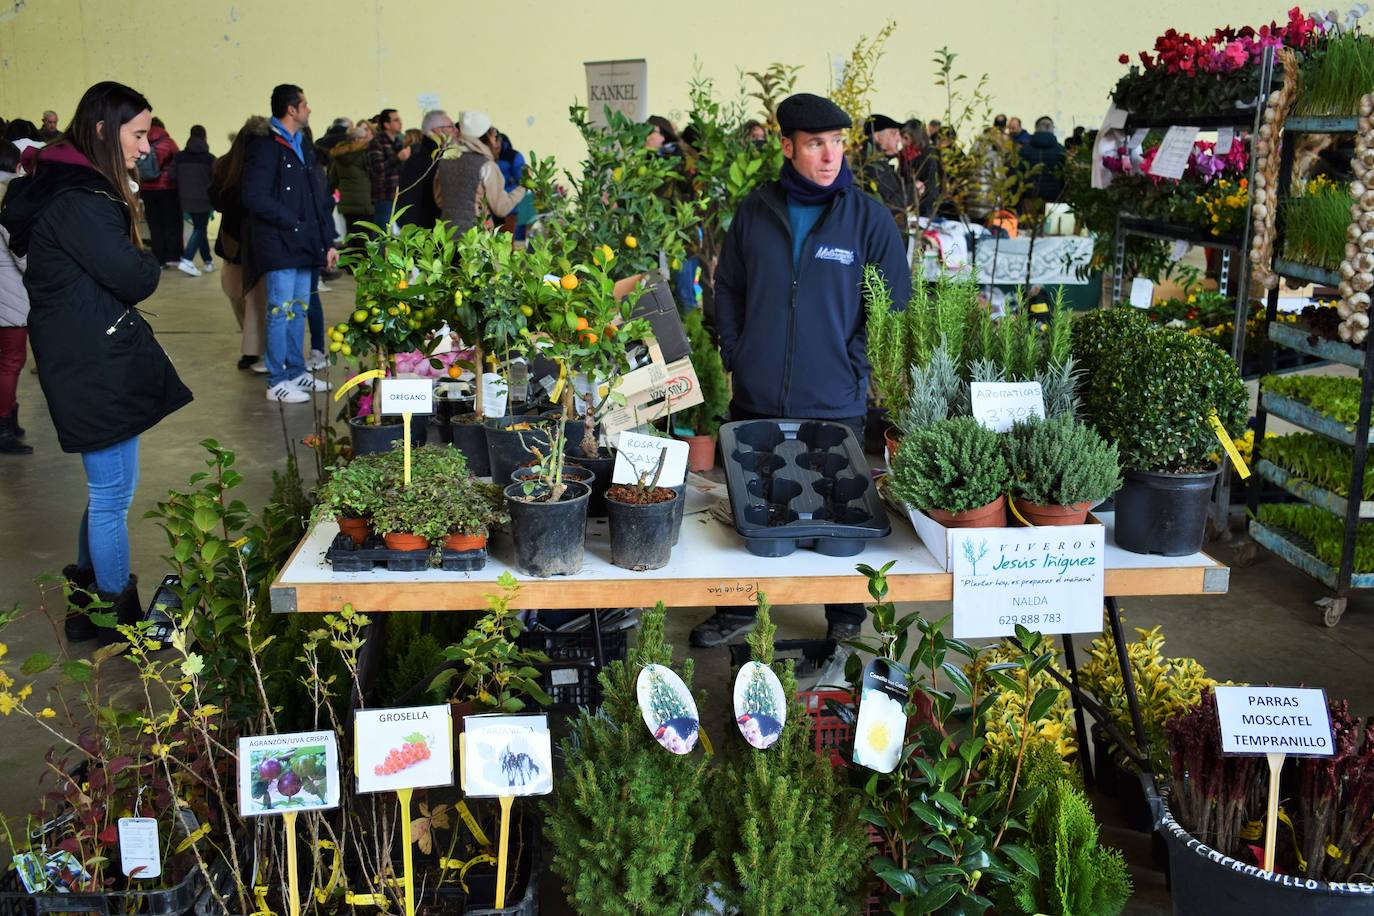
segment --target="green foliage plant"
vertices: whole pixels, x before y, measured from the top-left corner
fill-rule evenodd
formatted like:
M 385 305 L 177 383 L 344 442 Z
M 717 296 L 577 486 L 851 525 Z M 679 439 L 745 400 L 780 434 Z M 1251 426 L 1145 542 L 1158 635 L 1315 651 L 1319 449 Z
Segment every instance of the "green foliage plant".
M 711 785 L 715 848 L 720 856 L 721 881 L 717 884 L 729 907 L 745 916 L 783 916 L 794 913 L 839 916 L 853 912 L 870 843 L 858 817 L 858 798 L 846 792 L 830 763 L 815 752 L 806 710 L 796 697 L 797 687 L 791 663 L 773 662 L 775 630 L 765 596 L 758 594 L 757 624 L 748 638 L 754 661 L 773 666 L 787 698 L 785 724 L 779 739 L 764 752 L 731 735 L 724 740 Z
M 704 322 L 704 315 L 702 309 L 692 309 L 684 316 L 683 323 L 691 348 L 691 362 L 698 379 L 703 400 L 701 404 L 689 409 L 683 417 L 696 435 L 716 436 L 723 418 L 728 415 L 730 398 L 729 380 L 723 366 L 720 352 Z
M 714 872 L 717 854 L 706 840 L 715 816 L 708 803 L 708 764 L 703 754 L 674 755 L 661 747 L 646 727 L 637 701 L 636 680 L 645 664 L 672 665 L 672 648 L 663 639 L 664 604 L 644 614 L 638 642 L 629 660 L 612 662 L 599 676 L 605 698 L 600 712 L 580 711 L 561 747 L 567 768 L 545 810 L 553 854 L 553 870 L 562 877 L 570 906 L 583 916 L 638 916 L 642 914 L 695 912 L 705 903 L 705 876 Z M 690 658 L 683 663 L 682 678 L 690 689 L 694 667 Z
M 892 493 L 906 504 L 922 510 L 937 509 L 951 513 L 959 513 L 987 505 L 1004 493 L 1011 480 L 1011 473 L 1005 458 L 1000 436 L 970 416 L 944 420 L 905 435 L 892 462 Z
M 888 775 L 854 768 L 852 786 L 863 800 L 862 818 L 877 827 L 885 852 L 872 860 L 871 868 L 886 885 L 891 913 L 985 913 L 993 907 L 993 899 L 1018 885 L 1023 874 L 1039 875 L 1036 859 L 1020 842 L 1025 834 L 1022 818 L 1044 791 L 1024 784 L 1022 767 L 1035 723 L 1061 698 L 1058 686 L 1035 688 L 1036 678 L 1054 661 L 1050 644 L 1040 635 L 1018 626 L 1016 636 L 1023 651 L 1010 661 L 983 666 L 981 676 L 972 679 L 949 657 L 953 654 L 976 663 L 980 650 L 943 634 L 948 619 L 929 622 L 916 611 L 898 618 L 895 605 L 887 600 L 889 563 L 881 569 L 858 566 L 868 579 L 876 641 L 856 641 L 854 646 L 905 669 L 910 674 L 907 701 L 908 730 L 896 769 Z M 984 723 L 994 697 L 1004 690 L 1022 695 L 1022 719 L 1012 727 L 1015 738 L 1010 774 L 995 782 Z M 857 697 L 863 662 L 857 653 L 846 663 L 846 674 Z M 959 703 L 968 707 L 967 719 L 955 713 Z
M 1353 429 L 1359 419 L 1360 380 L 1355 377 L 1316 375 L 1269 375 L 1261 379 L 1261 389 L 1299 402 L 1348 426 Z
M 1315 433 L 1298 432 L 1285 435 L 1265 438 L 1261 448 L 1261 457 L 1282 468 L 1295 478 L 1328 490 L 1342 497 L 1348 496 L 1353 469 L 1351 448 Z M 1374 469 L 1366 468 L 1360 498 L 1364 500 L 1374 499 Z
M 1345 184 L 1309 181 L 1305 193 L 1282 200 L 1281 207 L 1284 229 L 1284 255 L 1290 260 L 1331 270 L 1337 270 L 1343 260 L 1347 229 L 1351 223 L 1351 214 L 1355 201 Z M 1374 50 L 1374 42 L 1364 38 L 1364 43 Z
M 1374 91 L 1374 42 L 1369 34 L 1353 29 L 1333 29 L 1304 54 L 1300 65 L 1301 87 L 1295 107 L 1296 114 L 1319 116 L 1353 116 L 1357 114 L 1360 98 Z
M 430 691 L 446 691 L 454 703 L 470 702 L 480 711 L 514 714 L 526 709 L 530 700 L 542 705 L 553 702 L 540 685 L 540 674 L 536 665 L 547 663 L 549 659 L 542 653 L 521 647 L 517 642 L 524 629 L 519 610 L 510 607 L 520 588 L 511 573 L 505 572 L 497 581 L 502 590 L 501 594 L 487 596 L 487 611 L 463 637 L 461 641 L 444 648 L 444 656 L 452 665 L 434 677 L 428 686 Z
M 370 518 L 386 485 L 386 466 L 369 454 L 326 468 L 325 477 L 316 489 L 313 515 L 316 521 L 331 518 Z
M 1344 519 L 1316 506 L 1293 504 L 1269 504 L 1260 506 L 1259 520 L 1265 525 L 1296 536 L 1297 543 L 1307 548 L 1323 563 L 1336 569 L 1340 565 L 1344 536 Z M 1354 573 L 1374 573 L 1374 528 L 1362 524 L 1357 530 L 1353 567 Z
M 895 416 L 896 425 L 905 434 L 927 428 L 950 417 L 969 413 L 969 385 L 960 375 L 949 349 L 944 343 L 936 347 L 928 361 L 910 368 L 910 381 L 904 409 Z
M 1106 441 L 1090 427 L 1065 414 L 1045 419 L 1033 417 L 1015 424 L 1005 440 L 1008 462 L 1012 470 L 1012 494 L 1034 504 L 1068 506 L 1083 503 L 1099 503 L 1121 486 L 1120 469 L 1116 446 Z
M 1016 691 L 1001 691 L 991 696 L 983 727 L 989 751 L 1000 760 L 1005 757 L 1013 758 L 1020 738 L 1019 726 L 1024 714 L 1024 694 Z M 1029 747 L 1032 751 L 1043 746 L 1051 748 L 1058 761 L 1070 760 L 1078 750 L 1072 709 L 1067 693 L 1061 692 L 1056 702 L 1041 716 L 1030 723 Z M 972 681 L 984 677 L 987 667 L 1013 662 L 1020 654 L 1020 650 L 1008 640 L 985 647 L 980 653 L 978 660 L 965 665 L 964 672 Z M 1054 656 L 1049 666 L 1032 679 L 1032 696 L 1042 688 L 1057 685 L 1053 673 L 1065 674 L 1059 660 L 1059 651 L 1048 647 Z
M 870 387 L 877 405 L 896 408 L 907 403 L 910 381 L 911 357 L 905 312 L 894 311 L 890 288 L 876 264 L 865 265 L 862 281 L 866 312 L 866 354 L 871 368 Z

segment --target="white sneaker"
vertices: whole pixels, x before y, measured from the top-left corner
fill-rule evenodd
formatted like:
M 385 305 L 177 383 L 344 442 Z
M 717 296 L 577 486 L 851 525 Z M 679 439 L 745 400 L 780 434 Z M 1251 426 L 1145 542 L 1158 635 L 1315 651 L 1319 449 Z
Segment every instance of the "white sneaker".
M 213 260 L 207 261 L 201 269 L 201 272 L 206 274 L 214 272 L 214 267 Z
M 329 364 L 328 357 L 321 351 L 312 349 L 304 363 L 308 371 L 318 371 L 326 368 Z
M 250 367 L 251 371 L 256 374 L 267 374 L 268 370 L 263 359 L 260 359 Z
M 333 292 L 332 287 L 327 286 L 322 280 L 316 287 L 316 291 L 320 293 Z
M 283 382 L 270 387 L 266 391 L 266 400 L 284 403 L 302 403 L 311 401 L 310 394 L 290 382 Z
M 304 373 L 294 379 L 284 384 L 289 384 L 304 392 L 322 392 L 331 390 L 331 385 L 327 380 L 316 378 L 308 373 Z
M 190 276 L 196 277 L 201 276 L 201 271 L 190 261 L 186 259 L 182 259 L 177 265 L 177 269 Z

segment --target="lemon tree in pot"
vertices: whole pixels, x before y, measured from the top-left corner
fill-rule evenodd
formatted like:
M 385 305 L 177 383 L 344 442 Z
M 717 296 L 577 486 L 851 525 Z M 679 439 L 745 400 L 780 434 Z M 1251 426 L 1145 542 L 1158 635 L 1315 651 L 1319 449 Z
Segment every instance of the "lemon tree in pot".
M 904 435 L 892 462 L 892 493 L 908 505 L 921 510 L 946 527 L 1003 527 L 1006 523 L 1005 493 L 1011 478 L 1000 435 L 971 417 L 957 417 L 942 420 Z
M 1236 366 L 1229 356 L 1211 342 L 1179 330 L 1158 326 L 1124 308 L 1086 314 L 1073 327 L 1074 350 L 1083 370 L 1079 390 L 1084 418 L 1119 448 L 1125 481 L 1116 499 L 1115 544 L 1129 551 L 1177 556 L 1193 554 L 1201 549 L 1211 491 L 1220 468 L 1215 457 L 1221 448 L 1208 417 L 1214 412 L 1231 437 L 1241 434 L 1247 419 L 1248 396 Z
M 1045 419 L 1033 417 L 1014 425 L 1004 441 L 1012 474 L 1011 488 L 1016 511 L 1032 525 L 1075 525 L 1084 523 L 1089 510 L 1115 492 L 1121 485 L 1120 468 L 1116 446 L 1103 439 L 1096 431 L 1067 414 Z

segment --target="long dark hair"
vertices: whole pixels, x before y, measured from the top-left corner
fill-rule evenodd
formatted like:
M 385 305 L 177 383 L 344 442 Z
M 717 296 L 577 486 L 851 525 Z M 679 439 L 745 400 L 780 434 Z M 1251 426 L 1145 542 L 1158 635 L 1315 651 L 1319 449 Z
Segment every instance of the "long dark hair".
M 138 206 L 130 183 L 134 174 L 126 166 L 120 138 L 120 128 L 142 112 L 152 110 L 148 100 L 136 90 L 115 81 L 103 81 L 92 86 L 84 93 L 65 131 L 55 145 L 69 145 L 85 156 L 121 197 L 128 207 L 131 239 L 137 247 L 142 247 L 137 226 Z M 98 125 L 104 122 L 103 137 Z
M 212 171 L 212 188 L 215 195 L 219 196 L 227 189 L 237 188 L 240 182 L 248 145 L 255 138 L 268 136 L 271 132 L 270 122 L 266 117 L 255 115 L 249 117 L 232 139 L 231 146 L 226 154 L 216 159 Z

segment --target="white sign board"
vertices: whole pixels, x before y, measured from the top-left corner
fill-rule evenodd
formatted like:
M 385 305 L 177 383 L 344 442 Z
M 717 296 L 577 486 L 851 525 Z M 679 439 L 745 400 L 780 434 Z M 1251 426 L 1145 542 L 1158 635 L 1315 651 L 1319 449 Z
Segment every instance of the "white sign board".
M 606 127 L 605 108 L 621 113 L 634 122 L 643 122 L 650 116 L 647 101 L 647 61 L 643 59 L 609 61 L 585 62 L 588 117 L 590 124 L 597 127 Z
M 1223 127 L 1218 130 L 1214 150 L 1215 155 L 1225 155 L 1229 153 L 1234 141 L 1234 128 L 1228 127 Z
M 617 439 L 617 452 L 613 471 L 612 482 L 618 484 L 637 484 L 642 474 L 646 483 L 651 479 L 663 450 L 667 450 L 664 466 L 658 481 L 659 487 L 674 487 L 684 483 L 687 468 L 688 446 L 686 442 L 678 440 L 626 431 L 620 433 Z
M 1155 155 L 1150 167 L 1151 176 L 1180 180 L 1188 163 L 1199 128 L 1195 127 L 1174 126 L 1169 128 Z
M 161 876 L 161 859 L 159 851 L 158 821 L 154 818 L 142 817 L 121 817 L 118 821 L 118 842 L 122 872 L 125 876 L 137 879 L 150 879 Z
M 382 415 L 417 414 L 432 414 L 433 380 L 426 378 L 407 379 L 395 378 L 381 379 L 381 411 Z
M 453 762 L 451 706 L 445 704 L 421 707 L 381 709 L 360 709 L 355 711 L 355 764 L 359 793 L 390 792 L 405 788 L 448 786 L 453 783 Z
M 463 791 L 468 797 L 489 797 L 543 795 L 551 793 L 553 788 L 552 746 L 546 715 L 485 715 L 469 716 L 464 718 Z
M 1222 736 L 1222 749 L 1225 754 L 1259 755 L 1273 753 L 1303 756 L 1333 756 L 1334 744 L 1325 693 L 1322 689 L 1274 687 L 1219 686 L 1214 688 Z
M 1032 416 L 1044 418 L 1045 414 L 1042 388 L 1040 382 L 992 383 L 973 382 L 970 387 L 971 393 L 972 415 L 984 426 L 996 432 L 1006 432 L 1011 430 L 1014 423 Z
M 948 529 L 948 548 L 953 578 L 954 637 L 962 639 L 1013 635 L 1017 624 L 1042 634 L 1101 633 L 1104 592 L 1104 528 L 1098 525 L 1027 528 Z
M 314 732 L 240 737 L 238 743 L 238 778 L 240 813 L 244 816 L 273 815 L 294 811 L 320 810 L 338 807 L 340 795 L 338 756 L 335 734 L 332 730 Z
M 1132 280 L 1129 298 L 1130 305 L 1139 308 L 1150 308 L 1153 303 L 1154 284 L 1152 280 L 1145 278 L 1137 277 Z

